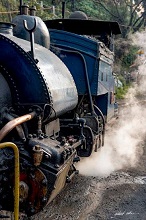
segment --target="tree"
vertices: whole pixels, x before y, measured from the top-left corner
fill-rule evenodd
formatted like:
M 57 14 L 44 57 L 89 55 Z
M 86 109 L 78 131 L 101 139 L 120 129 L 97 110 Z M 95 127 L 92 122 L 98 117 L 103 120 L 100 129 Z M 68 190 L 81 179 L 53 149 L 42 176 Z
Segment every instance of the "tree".
M 120 24 L 122 32 L 122 37 L 127 37 L 130 32 L 135 32 L 146 26 L 146 0 L 85 0 L 87 1 L 81 0 L 24 0 L 22 1 L 30 5 L 35 5 L 39 11 L 37 14 L 43 19 L 47 19 L 53 17 L 53 16 L 58 17 L 62 17 L 62 1 L 66 2 L 66 17 L 69 17 L 70 13 L 76 10 L 80 10 L 85 12 L 89 18 L 97 19 L 102 20 L 109 20 L 116 21 Z M 2 13 L 0 15 L 2 21 L 10 20 L 13 15 L 12 13 L 5 14 L 3 13 L 9 11 L 18 10 L 19 0 L 1 0 L 0 7 Z M 44 9 L 42 10 L 40 2 L 43 2 Z M 52 8 L 55 8 L 55 15 L 54 13 Z
M 18 2 L 15 0 L 6 0 L 8 1 L 4 0 L 1 0 L 0 5 L 0 20 L 3 21 L 11 22 L 13 14 L 13 10 L 14 11 L 18 10 Z
M 100 5 L 100 7 L 102 7 L 108 15 L 107 17 L 111 20 L 115 20 L 116 21 L 120 24 L 122 29 L 122 33 L 123 37 L 127 37 L 129 32 L 134 32 L 138 31 L 142 28 L 144 27 L 144 20 L 146 24 L 146 1 L 144 0 L 139 0 L 135 1 L 131 0 L 109 0 L 111 1 L 103 0 L 94 0 L 94 3 Z

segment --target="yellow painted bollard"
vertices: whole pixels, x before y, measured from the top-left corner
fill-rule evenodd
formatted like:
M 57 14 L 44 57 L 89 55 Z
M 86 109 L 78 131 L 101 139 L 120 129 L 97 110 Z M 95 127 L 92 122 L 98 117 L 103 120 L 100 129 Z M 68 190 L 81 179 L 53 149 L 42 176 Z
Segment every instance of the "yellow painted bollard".
M 10 142 L 3 142 L 5 143 L 0 143 L 0 149 L 9 147 L 13 149 L 15 158 L 15 178 L 14 193 L 14 220 L 19 220 L 19 174 L 20 176 L 19 172 L 20 174 L 19 167 L 19 152 L 18 148 L 14 143 Z

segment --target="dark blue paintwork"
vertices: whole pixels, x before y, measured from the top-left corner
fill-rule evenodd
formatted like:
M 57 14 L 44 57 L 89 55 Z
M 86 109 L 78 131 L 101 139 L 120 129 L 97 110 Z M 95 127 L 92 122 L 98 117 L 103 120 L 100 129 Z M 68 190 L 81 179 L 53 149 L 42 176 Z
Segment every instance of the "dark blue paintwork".
M 104 56 L 101 57 L 102 51 L 103 50 L 101 45 L 103 45 L 102 43 L 92 39 L 82 36 L 71 33 L 58 30 L 55 30 L 51 29 L 50 31 L 51 41 L 51 45 L 59 48 L 58 49 L 57 51 L 52 48 L 52 49 L 62 60 L 67 66 L 71 72 L 76 83 L 79 95 L 85 94 L 87 90 L 85 75 L 86 67 L 90 83 L 91 90 L 91 94 L 94 95 L 98 95 L 103 94 L 109 90 L 110 90 L 110 77 L 112 77 L 112 67 L 113 59 L 112 52 L 111 52 L 107 49 L 110 54 L 111 58 L 108 58 Z M 100 80 L 101 80 L 103 86 L 102 85 L 99 89 L 98 81 Z M 101 75 L 103 72 L 103 80 L 102 80 L 101 79 Z M 107 83 L 107 79 L 108 77 L 108 81 Z
M 47 49 L 39 45 L 35 45 L 35 61 L 28 52 L 30 51 L 30 42 L 20 39 L 10 35 L 0 35 L 0 47 L 1 51 L 0 56 L 0 63 L 3 68 L 2 74 L 6 79 L 9 83 L 10 88 L 12 94 L 13 102 L 16 106 L 25 105 L 39 105 L 43 106 L 47 104 L 52 108 L 49 110 L 53 112 L 51 116 L 52 117 L 60 115 L 67 111 L 72 109 L 77 105 L 78 99 L 76 87 L 72 77 L 70 73 L 66 67 L 63 63 L 57 56 Z M 37 58 L 38 64 L 36 61 Z
M 86 70 L 89 78 L 89 79 L 91 90 L 92 95 L 97 95 L 98 83 L 98 50 L 99 46 L 97 42 L 89 39 L 85 37 L 67 32 L 56 30 L 50 30 L 51 44 L 53 46 L 58 47 L 59 51 L 54 51 L 52 46 L 52 49 L 62 60 L 67 66 L 69 69 L 75 81 L 79 95 L 85 94 L 87 91 L 87 86 L 86 81 L 85 72 Z
M 3 67 L 7 69 L 6 70 L 9 74 L 11 78 L 15 84 L 16 88 L 13 88 L 10 84 L 13 93 L 15 94 L 15 90 L 17 89 L 19 94 L 19 97 L 13 96 L 15 98 L 15 102 L 26 103 L 45 103 L 47 99 L 41 91 L 42 91 L 42 84 L 39 78 L 38 71 L 37 69 L 36 71 L 35 65 L 31 59 L 27 54 L 23 53 L 23 49 L 22 51 L 21 47 L 17 46 L 10 40 L 4 36 L 0 35 L 0 47 L 1 51 L 0 56 L 0 62 Z
M 54 29 L 50 29 L 51 49 L 65 64 L 69 69 L 75 81 L 79 95 L 83 95 L 88 93 L 86 76 L 85 72 L 87 73 L 89 80 L 91 95 L 96 96 L 97 104 L 101 109 L 105 116 L 110 117 L 114 115 L 114 103 L 111 99 L 114 92 L 114 80 L 112 72 L 113 62 L 113 54 L 103 43 L 98 41 L 94 38 L 83 36 L 68 32 Z

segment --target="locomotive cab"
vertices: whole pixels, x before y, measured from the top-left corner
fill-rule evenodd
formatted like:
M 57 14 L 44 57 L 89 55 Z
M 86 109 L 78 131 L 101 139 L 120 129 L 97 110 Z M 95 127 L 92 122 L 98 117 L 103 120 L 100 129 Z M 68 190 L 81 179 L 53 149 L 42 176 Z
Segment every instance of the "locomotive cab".
M 96 20 L 88 20 L 83 15 L 81 19 L 77 17 L 79 13 L 72 13 L 77 16 L 72 16 L 68 19 L 58 19 L 45 21 L 50 33 L 51 45 L 51 50 L 63 61 L 70 71 L 75 81 L 79 96 L 80 101 L 83 96 L 87 96 L 90 101 L 90 107 L 89 112 L 93 111 L 92 105 L 97 105 L 95 106 L 100 109 L 95 113 L 99 115 L 99 111 L 103 112 L 104 117 L 107 122 L 114 117 L 114 104 L 115 100 L 114 95 L 115 94 L 114 89 L 113 65 L 114 59 L 114 36 L 121 33 L 119 26 L 117 22 L 102 21 Z

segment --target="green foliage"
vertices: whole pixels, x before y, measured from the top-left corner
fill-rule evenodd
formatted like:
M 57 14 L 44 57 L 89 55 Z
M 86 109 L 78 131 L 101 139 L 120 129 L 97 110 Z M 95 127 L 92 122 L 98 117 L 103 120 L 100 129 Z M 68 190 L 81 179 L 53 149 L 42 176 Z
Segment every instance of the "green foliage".
M 89 18 L 92 17 L 92 18 L 96 18 L 96 19 L 100 17 L 100 11 L 98 7 L 94 2 L 95 1 L 87 0 L 85 1 L 87 2 L 83 1 L 80 1 L 76 3 L 76 10 L 80 10 L 86 13 Z
M 138 48 L 136 46 L 130 45 L 128 52 L 129 53 L 124 54 L 122 58 L 122 65 L 125 69 L 129 69 L 129 68 L 134 62 L 137 56 L 137 53 L 136 55 Z
M 126 78 L 125 77 L 127 76 L 119 75 L 118 78 L 122 83 L 123 86 L 121 87 L 117 87 L 115 88 L 116 98 L 117 100 L 122 99 L 124 99 L 125 96 L 128 91 L 128 90 L 131 86 L 131 82 L 126 82 Z
M 18 9 L 18 5 L 17 1 L 13 0 L 6 0 L 8 1 L 4 0 L 1 0 L 0 5 L 0 13 L 1 11 L 0 16 L 0 21 L 9 22 L 10 22 L 13 16 L 13 11 L 16 11 Z
M 66 19 L 72 11 L 76 10 L 80 10 L 85 12 L 89 18 L 92 18 L 102 20 L 111 20 L 119 22 L 121 24 L 122 34 L 123 36 L 127 36 L 127 33 L 132 30 L 138 30 L 145 22 L 141 20 L 145 14 L 143 13 L 142 17 L 138 20 L 138 15 L 136 10 L 135 9 L 136 7 L 139 3 L 139 1 L 118 0 L 114 1 L 110 0 L 85 0 L 87 1 L 81 0 L 64 0 L 66 3 Z M 26 3 L 30 6 L 35 5 L 39 11 L 38 11 L 37 15 L 39 15 L 42 19 L 46 19 L 54 17 L 54 18 L 57 17 L 61 18 L 62 14 L 61 8 L 62 6 L 62 0 L 23 0 L 24 3 Z M 9 11 L 18 10 L 19 4 L 19 0 L 1 0 L 0 3 L 0 10 L 1 12 L 6 11 L 4 12 Z M 10 14 L 0 14 L 0 17 L 1 21 L 10 20 L 13 15 L 13 14 L 8 13 Z M 143 5 L 143 9 L 146 10 L 146 5 L 145 0 L 143 0 L 141 5 Z M 42 1 L 43 3 L 44 8 L 51 8 L 46 10 L 46 9 L 42 10 L 40 9 L 41 3 Z M 52 13 L 52 2 L 55 7 L 55 14 Z M 137 10 L 139 9 L 137 6 Z
M 137 57 L 137 52 L 139 48 L 136 46 L 132 44 L 132 40 L 120 38 L 118 38 L 115 42 L 115 62 L 116 70 L 115 70 L 116 72 L 122 68 L 123 71 L 129 71 L 130 66 L 132 65 Z M 119 72 L 118 73 L 119 75 Z
M 116 88 L 115 90 L 116 94 L 116 98 L 117 100 L 121 99 L 125 99 L 124 98 L 127 92 L 129 87 L 127 86 L 123 86 L 125 87 Z

